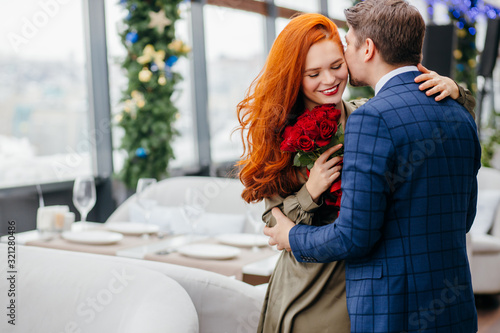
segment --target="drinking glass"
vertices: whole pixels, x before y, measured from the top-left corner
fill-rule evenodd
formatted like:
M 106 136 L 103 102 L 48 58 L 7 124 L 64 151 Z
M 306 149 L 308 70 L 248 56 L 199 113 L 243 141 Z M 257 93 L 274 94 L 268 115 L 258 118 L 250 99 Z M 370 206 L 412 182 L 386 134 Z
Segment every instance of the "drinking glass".
M 152 208 L 156 205 L 156 201 L 152 199 L 148 199 L 146 193 L 148 188 L 158 182 L 155 178 L 139 178 L 136 191 L 137 202 L 142 209 L 144 213 L 145 220 L 145 224 L 148 225 L 150 220 Z M 144 239 L 149 237 L 149 233 L 147 231 L 142 235 Z
M 96 203 L 96 191 L 94 179 L 92 176 L 80 176 L 75 179 L 73 190 L 73 203 L 79 212 L 81 217 L 82 227 L 84 227 L 86 222 L 87 216 Z

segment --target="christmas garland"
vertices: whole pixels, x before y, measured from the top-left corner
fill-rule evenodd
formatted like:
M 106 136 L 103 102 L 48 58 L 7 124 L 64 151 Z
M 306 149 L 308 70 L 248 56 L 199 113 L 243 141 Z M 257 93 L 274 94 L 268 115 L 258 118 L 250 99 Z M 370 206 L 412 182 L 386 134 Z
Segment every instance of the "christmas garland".
M 118 118 L 118 126 L 124 129 L 124 135 L 120 146 L 128 154 L 123 167 L 118 176 L 128 188 L 135 189 L 138 179 L 143 177 L 160 179 L 167 176 L 167 168 L 170 160 L 175 158 L 171 144 L 174 137 L 178 134 L 173 125 L 179 112 L 170 99 L 175 89 L 175 84 L 183 78 L 171 68 L 181 56 L 186 56 L 191 49 L 180 40 L 176 39 L 174 25 L 180 14 L 178 6 L 183 0 L 121 0 L 120 4 L 128 10 L 128 14 L 123 21 L 125 27 L 120 34 L 122 43 L 127 48 L 127 55 L 122 64 L 122 68 L 126 71 L 128 79 L 128 86 L 123 93 L 122 99 L 123 109 Z

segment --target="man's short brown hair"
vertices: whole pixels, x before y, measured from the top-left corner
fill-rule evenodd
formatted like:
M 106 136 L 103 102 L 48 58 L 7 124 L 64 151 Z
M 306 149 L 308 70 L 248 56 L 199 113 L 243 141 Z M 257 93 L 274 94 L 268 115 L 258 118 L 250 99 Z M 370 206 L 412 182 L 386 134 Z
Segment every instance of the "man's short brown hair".
M 352 7 L 345 10 L 346 19 L 350 29 L 353 29 L 358 39 L 354 44 L 358 48 L 368 37 L 372 40 L 379 51 L 384 61 L 391 65 L 417 65 L 421 60 L 423 42 L 425 31 L 425 23 L 420 13 L 415 7 L 410 5 L 405 0 L 366 0 Z

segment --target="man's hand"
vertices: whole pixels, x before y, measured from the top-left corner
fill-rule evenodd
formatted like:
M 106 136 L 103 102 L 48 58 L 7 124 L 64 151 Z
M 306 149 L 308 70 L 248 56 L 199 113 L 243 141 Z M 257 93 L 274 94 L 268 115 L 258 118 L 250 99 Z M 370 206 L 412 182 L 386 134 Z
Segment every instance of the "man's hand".
M 290 245 L 288 237 L 290 231 L 295 225 L 290 219 L 283 214 L 279 208 L 276 207 L 272 209 L 272 214 L 275 218 L 277 222 L 275 226 L 271 228 L 266 226 L 264 229 L 264 234 L 270 237 L 269 242 L 270 246 L 277 245 L 278 250 L 284 250 L 291 251 Z

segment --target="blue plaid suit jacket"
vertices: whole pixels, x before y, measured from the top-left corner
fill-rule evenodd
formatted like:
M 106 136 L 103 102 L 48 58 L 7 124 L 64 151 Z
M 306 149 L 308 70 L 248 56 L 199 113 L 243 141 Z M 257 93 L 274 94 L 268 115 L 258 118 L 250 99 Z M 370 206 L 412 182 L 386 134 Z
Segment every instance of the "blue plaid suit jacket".
M 466 233 L 470 228 L 474 218 L 477 199 L 477 172 L 480 167 L 480 146 L 474 121 L 468 112 L 452 99 L 439 102 L 419 91 L 414 79 L 420 72 L 406 72 L 390 79 L 377 95 L 351 115 L 346 126 L 341 205 L 340 215 L 334 223 L 321 227 L 298 225 L 291 229 L 289 240 L 294 255 L 299 262 L 328 262 L 346 259 L 347 304 L 351 322 L 351 332 L 477 332 L 477 320 L 466 248 Z

